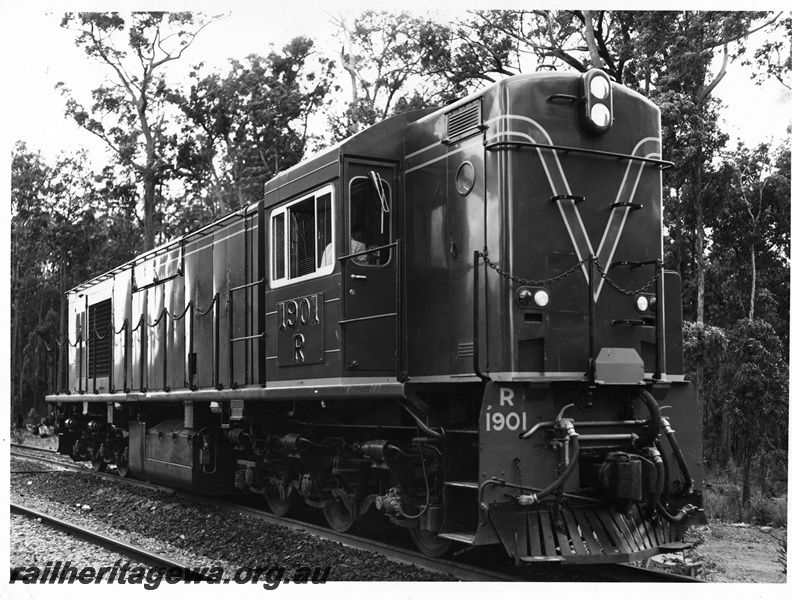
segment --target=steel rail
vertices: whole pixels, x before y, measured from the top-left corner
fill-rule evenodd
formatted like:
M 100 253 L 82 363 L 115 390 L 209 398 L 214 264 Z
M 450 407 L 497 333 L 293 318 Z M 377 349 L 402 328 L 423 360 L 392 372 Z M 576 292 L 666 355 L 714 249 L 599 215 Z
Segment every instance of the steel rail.
M 90 474 L 133 486 L 150 488 L 167 491 L 176 495 L 200 501 L 218 508 L 227 513 L 237 513 L 253 517 L 268 523 L 296 530 L 301 530 L 326 540 L 337 542 L 349 547 L 368 552 L 376 552 L 394 560 L 450 575 L 464 581 L 523 581 L 524 579 L 490 570 L 461 564 L 447 559 L 433 559 L 418 552 L 402 548 L 374 540 L 352 535 L 339 533 L 328 528 L 285 517 L 276 517 L 263 511 L 201 495 L 156 485 L 138 480 L 130 479 L 86 469 L 79 466 L 60 463 L 47 458 L 18 453 L 18 456 L 59 466 L 67 470 Z
M 20 452 L 18 446 L 16 449 L 12 443 L 11 457 L 20 458 L 39 462 L 59 467 L 65 470 L 70 471 L 89 474 L 101 478 L 128 485 L 135 487 L 140 487 L 167 493 L 174 493 L 177 491 L 172 488 L 144 481 L 131 479 L 107 473 L 96 471 L 78 462 L 70 463 L 43 456 L 38 456 L 24 452 Z M 47 452 L 51 452 L 58 456 L 63 456 L 54 451 L 46 449 L 41 449 Z M 21 448 L 28 449 L 32 447 L 21 446 Z
M 204 579 L 200 573 L 180 562 L 163 555 L 155 553 L 138 546 L 89 529 L 83 525 L 70 522 L 29 507 L 10 502 L 10 508 L 11 512 L 37 519 L 50 526 L 95 545 L 100 546 L 138 561 L 148 566 L 169 569 L 178 569 L 183 578 L 189 577 L 191 581 Z
M 581 568 L 587 571 L 591 570 L 598 578 L 621 582 L 634 583 L 705 583 L 703 580 L 690 576 L 675 573 L 667 571 L 661 569 L 642 567 L 630 564 L 612 563 L 613 564 L 588 565 Z
M 71 471 L 86 473 L 135 487 L 141 487 L 163 491 L 202 502 L 215 507 L 227 513 L 236 513 L 259 519 L 264 522 L 294 530 L 301 530 L 311 535 L 366 552 L 376 552 L 396 561 L 443 573 L 464 581 L 489 582 L 509 582 L 530 581 L 531 569 L 527 569 L 523 577 L 494 570 L 470 565 L 447 559 L 429 557 L 419 552 L 372 539 L 338 532 L 329 528 L 287 517 L 277 517 L 265 511 L 218 499 L 137 480 L 95 471 L 75 464 L 61 463 L 47 458 L 18 454 L 26 458 L 56 465 Z M 666 571 L 616 563 L 606 563 L 593 565 L 558 565 L 559 569 L 568 570 L 571 582 L 577 580 L 575 574 L 583 573 L 588 575 L 586 581 L 656 582 L 702 583 L 699 579 Z M 32 447 L 22 446 L 26 450 Z
M 31 446 L 23 444 L 13 443 L 9 444 L 12 449 L 17 449 L 38 451 L 50 454 L 57 454 L 57 450 L 55 449 L 41 447 Z
M 315 536 L 366 552 L 375 552 L 397 561 L 453 576 L 463 581 L 498 582 L 507 582 L 526 581 L 523 578 L 484 568 L 463 564 L 447 559 L 429 557 L 417 551 L 407 549 L 373 539 L 337 532 L 329 528 L 286 517 L 276 517 L 264 511 L 239 505 L 214 498 L 178 492 L 188 497 L 200 499 L 224 511 L 238 513 L 256 518 L 268 523 L 296 530 L 300 530 Z

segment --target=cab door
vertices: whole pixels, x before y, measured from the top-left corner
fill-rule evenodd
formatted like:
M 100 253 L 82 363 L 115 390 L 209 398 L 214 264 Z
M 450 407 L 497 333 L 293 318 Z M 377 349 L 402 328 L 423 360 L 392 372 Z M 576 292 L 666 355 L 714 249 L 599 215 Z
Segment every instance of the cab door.
M 342 267 L 342 318 L 340 322 L 343 339 L 345 375 L 364 374 L 394 376 L 398 372 L 400 361 L 399 333 L 400 329 L 399 300 L 399 245 L 396 235 L 396 164 L 348 159 L 345 163 L 346 206 L 345 215 L 346 254 L 340 258 Z

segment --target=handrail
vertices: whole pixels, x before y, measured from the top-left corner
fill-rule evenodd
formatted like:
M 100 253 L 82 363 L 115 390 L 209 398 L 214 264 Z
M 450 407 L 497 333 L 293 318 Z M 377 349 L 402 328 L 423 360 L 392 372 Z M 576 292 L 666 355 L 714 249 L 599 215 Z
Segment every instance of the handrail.
M 522 141 L 507 141 L 495 142 L 485 146 L 485 149 L 491 151 L 497 151 L 511 147 L 527 147 L 543 149 L 556 150 L 566 153 L 580 153 L 611 158 L 615 158 L 619 160 L 631 160 L 648 163 L 657 166 L 662 170 L 674 167 L 674 163 L 665 160 L 626 154 L 556 145 Z
M 377 315 L 373 315 L 369 316 L 352 318 L 348 319 L 342 319 L 338 321 L 338 325 L 344 325 L 349 323 L 356 322 L 366 321 L 383 318 L 389 318 L 398 316 L 398 312 L 394 312 L 390 313 L 385 313 Z
M 338 261 L 343 261 L 382 250 L 387 249 L 398 246 L 398 239 L 397 241 L 384 245 L 371 248 L 358 252 L 338 257 Z M 378 266 L 384 266 L 383 264 Z

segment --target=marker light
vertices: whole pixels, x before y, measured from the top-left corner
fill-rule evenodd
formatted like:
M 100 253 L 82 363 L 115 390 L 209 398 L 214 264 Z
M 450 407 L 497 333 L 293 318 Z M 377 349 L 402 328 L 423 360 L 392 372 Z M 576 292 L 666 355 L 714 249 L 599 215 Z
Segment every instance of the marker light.
M 525 309 L 536 308 L 545 308 L 549 303 L 549 293 L 544 288 L 526 287 L 525 286 L 519 288 L 515 293 L 514 298 L 516 302 L 520 307 Z
M 607 132 L 613 124 L 613 91 L 611 82 L 607 75 L 600 69 L 592 69 L 581 76 L 580 83 L 579 103 L 580 108 L 579 117 L 583 130 L 591 136 L 598 136 Z
M 543 290 L 538 290 L 534 295 L 534 302 L 538 307 L 542 308 L 548 305 L 549 301 L 549 295 L 547 291 Z
M 526 307 L 530 306 L 532 299 L 533 295 L 528 288 L 523 287 L 518 290 L 516 296 L 517 303 L 522 307 Z
M 638 312 L 643 314 L 651 312 L 655 312 L 656 308 L 656 297 L 652 294 L 639 294 L 635 299 L 634 304 L 635 308 Z

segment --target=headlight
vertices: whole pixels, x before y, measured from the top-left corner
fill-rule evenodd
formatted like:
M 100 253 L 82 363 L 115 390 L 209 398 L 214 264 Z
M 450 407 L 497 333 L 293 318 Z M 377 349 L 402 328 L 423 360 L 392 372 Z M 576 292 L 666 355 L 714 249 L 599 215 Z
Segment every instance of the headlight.
M 613 89 L 609 77 L 601 69 L 592 69 L 582 75 L 580 80 L 579 105 L 579 116 L 581 125 L 584 131 L 592 136 L 598 136 L 607 132 L 613 124 Z
M 596 75 L 590 80 L 589 88 L 592 95 L 599 100 L 606 98 L 610 93 L 611 88 L 610 83 L 606 77 L 600 75 Z
M 609 109 L 603 104 L 595 104 L 591 109 L 590 116 L 595 125 L 599 127 L 606 127 L 610 124 L 611 117 Z

